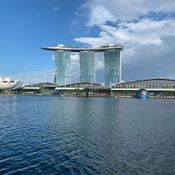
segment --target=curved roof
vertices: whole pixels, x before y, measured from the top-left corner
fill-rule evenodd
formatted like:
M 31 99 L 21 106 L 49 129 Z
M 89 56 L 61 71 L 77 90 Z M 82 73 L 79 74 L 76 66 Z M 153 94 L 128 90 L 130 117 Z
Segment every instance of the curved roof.
M 102 52 L 106 50 L 112 50 L 114 49 L 119 50 L 123 50 L 123 46 L 119 45 L 103 46 L 99 47 L 85 48 L 81 48 L 69 46 L 65 47 L 67 46 L 63 47 L 65 46 L 58 46 L 60 45 L 56 46 L 45 47 L 41 48 L 44 50 L 55 51 L 59 50 L 68 51 L 74 52 L 87 51 L 96 51 L 100 52 L 100 51 Z
M 158 78 L 152 78 L 152 79 L 136 80 L 124 82 L 115 84 L 114 86 L 117 85 L 132 85 L 130 84 L 135 85 L 139 85 L 137 84 L 142 85 L 168 85 L 172 84 L 170 85 L 175 85 L 175 81 L 174 79 Z
M 0 81 L 0 90 L 7 89 L 13 89 L 17 88 L 21 85 L 21 81 L 19 80 L 11 80 L 11 78 L 1 78 Z

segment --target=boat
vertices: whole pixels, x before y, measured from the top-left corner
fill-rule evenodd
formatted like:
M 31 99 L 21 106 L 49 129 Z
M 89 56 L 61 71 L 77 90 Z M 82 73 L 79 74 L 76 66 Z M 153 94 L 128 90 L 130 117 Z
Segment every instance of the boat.
M 18 87 L 20 87 L 18 86 L 22 83 L 21 82 L 20 80 L 13 80 L 10 78 L 4 78 L 0 77 L 0 89 L 3 90 L 10 89 L 14 89 Z

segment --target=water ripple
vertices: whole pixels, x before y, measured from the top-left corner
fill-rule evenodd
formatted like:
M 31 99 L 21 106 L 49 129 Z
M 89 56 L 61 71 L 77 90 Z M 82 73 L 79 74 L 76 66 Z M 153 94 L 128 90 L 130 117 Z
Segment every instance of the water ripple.
M 158 175 L 175 175 L 175 142 L 174 138 L 175 134 L 175 122 L 174 111 L 175 102 L 171 100 L 150 100 L 142 101 L 134 99 L 95 98 L 55 97 L 1 97 L 0 102 L 1 113 L 0 114 L 0 174 L 9 175 L 19 174 L 26 175 L 30 174 L 35 175 L 80 175 Z

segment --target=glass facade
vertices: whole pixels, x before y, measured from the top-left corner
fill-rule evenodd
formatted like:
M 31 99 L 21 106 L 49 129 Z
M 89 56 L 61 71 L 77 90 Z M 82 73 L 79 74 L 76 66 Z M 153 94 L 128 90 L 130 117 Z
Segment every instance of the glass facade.
M 55 51 L 55 67 L 56 65 L 55 70 L 55 83 L 61 85 L 65 85 L 71 83 L 69 82 L 70 76 L 70 51 L 63 51 L 59 50 L 61 51 Z
M 115 49 L 116 50 L 108 50 L 104 51 L 104 56 L 105 72 L 105 85 L 108 85 L 120 82 L 121 72 L 120 53 L 121 55 L 120 51 Z
M 80 82 L 95 82 L 95 52 L 91 51 L 80 51 Z
M 113 49 L 105 49 L 103 50 L 104 54 L 104 65 L 105 81 L 105 85 L 109 86 L 109 85 L 117 83 L 121 81 L 121 49 L 115 49 L 111 48 Z M 54 82 L 59 85 L 63 85 L 70 84 L 70 73 L 71 63 L 70 54 L 72 50 L 56 50 L 55 53 L 55 73 Z M 95 64 L 96 64 L 95 59 L 95 52 L 97 51 L 89 50 L 81 50 L 80 52 L 79 50 L 80 56 L 80 82 L 90 82 L 95 83 L 96 79 L 96 75 Z

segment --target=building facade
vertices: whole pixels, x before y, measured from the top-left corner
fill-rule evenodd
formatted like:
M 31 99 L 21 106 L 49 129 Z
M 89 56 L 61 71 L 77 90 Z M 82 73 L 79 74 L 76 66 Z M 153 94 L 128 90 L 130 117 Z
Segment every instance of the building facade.
M 108 85 L 120 82 L 121 80 L 121 64 L 120 55 L 120 51 L 116 50 L 108 50 L 104 51 L 104 57 L 105 73 L 105 85 Z
M 55 83 L 59 85 L 65 85 L 71 83 L 69 82 L 70 80 L 70 51 L 63 51 L 57 50 L 59 51 L 55 51 Z
M 104 52 L 105 78 L 105 84 L 106 86 L 110 86 L 112 84 L 119 83 L 121 80 L 121 52 L 124 48 L 120 45 L 104 46 L 92 48 L 86 48 L 68 47 L 64 47 L 63 45 L 59 45 L 57 46 L 42 48 L 42 49 L 46 50 L 55 51 L 55 83 L 59 85 L 65 85 L 70 83 L 70 52 L 79 52 L 80 54 L 80 82 L 89 82 L 94 83 L 96 82 L 95 57 L 95 52 Z
M 95 55 L 94 51 L 80 51 L 80 82 L 93 82 L 94 84 L 95 80 Z

